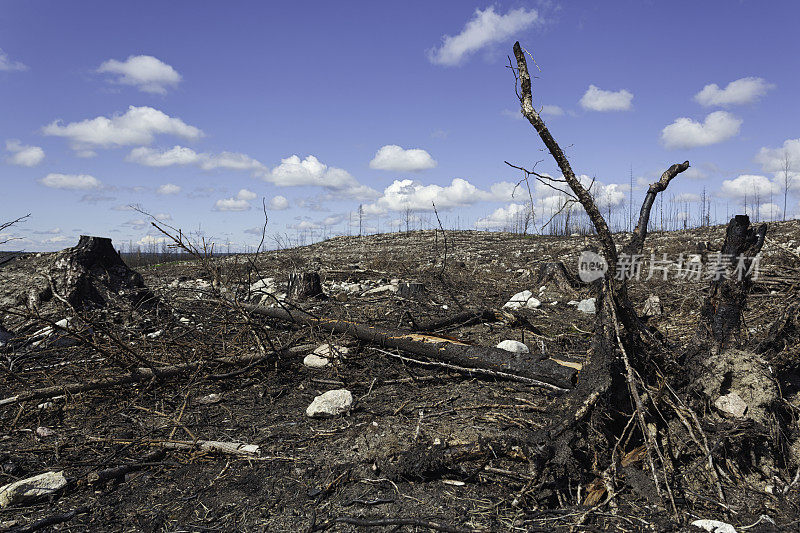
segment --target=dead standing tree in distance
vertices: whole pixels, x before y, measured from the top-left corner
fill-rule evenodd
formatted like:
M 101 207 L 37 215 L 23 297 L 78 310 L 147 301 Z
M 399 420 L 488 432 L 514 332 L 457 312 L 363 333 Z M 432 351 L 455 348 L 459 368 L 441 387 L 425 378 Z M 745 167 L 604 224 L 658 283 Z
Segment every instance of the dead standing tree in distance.
M 678 514 L 671 487 L 675 472 L 664 456 L 664 451 L 653 430 L 660 421 L 645 408 L 646 401 L 652 405 L 654 389 L 648 387 L 662 382 L 673 362 L 662 354 L 666 352 L 661 336 L 639 319 L 628 297 L 626 276 L 616 276 L 621 255 L 630 257 L 641 253 L 647 234 L 651 209 L 657 197 L 677 175 L 689 168 L 689 161 L 670 166 L 657 182 L 650 185 L 640 210 L 638 222 L 629 240 L 619 254 L 615 239 L 589 191 L 575 175 L 568 160 L 533 106 L 531 82 L 524 51 L 518 42 L 513 47 L 516 66 L 510 65 L 519 82 L 518 94 L 522 114 L 533 126 L 563 174 L 563 178 L 557 179 L 524 169 L 527 175 L 563 192 L 569 200 L 582 205 L 595 229 L 602 253 L 609 267 L 605 277 L 595 282 L 597 310 L 593 343 L 576 386 L 561 402 L 562 408 L 546 428 L 535 433 L 533 443 L 538 450 L 539 469 L 537 498 L 544 499 L 566 488 L 568 479 L 573 485 L 593 480 L 583 504 L 599 502 L 605 492 L 607 502 L 615 492 L 615 476 L 623 451 L 620 446 L 629 430 L 632 440 L 643 445 L 646 463 L 652 478 L 652 486 L 668 510 Z M 760 231 L 760 240 L 747 237 L 749 251 L 758 251 L 764 236 Z M 741 311 L 748 286 L 741 286 L 737 308 Z M 706 312 L 717 314 L 718 306 Z M 634 435 L 634 421 L 640 430 Z

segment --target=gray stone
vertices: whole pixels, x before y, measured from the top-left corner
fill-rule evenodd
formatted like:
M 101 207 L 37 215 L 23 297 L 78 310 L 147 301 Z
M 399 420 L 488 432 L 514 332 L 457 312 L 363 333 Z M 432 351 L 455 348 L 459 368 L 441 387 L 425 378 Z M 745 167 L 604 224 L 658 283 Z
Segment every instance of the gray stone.
M 352 406 L 353 400 L 351 392 L 345 389 L 338 389 L 325 392 L 325 393 L 314 398 L 313 402 L 306 408 L 306 416 L 313 418 L 330 418 L 348 412 Z
M 312 368 L 323 368 L 329 365 L 329 359 L 312 353 L 305 356 L 303 363 L 305 367 Z
M 718 398 L 714 403 L 715 407 L 725 415 L 730 417 L 739 418 L 744 417 L 747 411 L 748 407 L 747 403 L 735 392 L 731 392 Z
M 33 500 L 50 496 L 63 488 L 67 485 L 67 481 L 62 472 L 48 472 L 14 482 L 0 487 L 0 509 L 13 505 L 21 504 Z
M 510 300 L 502 307 L 505 309 L 511 309 L 513 310 L 525 308 L 532 309 L 540 307 L 541 303 L 538 299 L 534 297 L 532 291 L 526 290 L 512 296 Z
M 518 341 L 512 340 L 502 340 L 496 347 L 510 352 L 517 353 L 529 353 L 529 348 L 523 343 Z
M 593 314 L 596 313 L 596 303 L 595 305 L 596 299 L 594 298 L 585 299 L 580 301 L 577 306 L 578 311 L 589 314 Z

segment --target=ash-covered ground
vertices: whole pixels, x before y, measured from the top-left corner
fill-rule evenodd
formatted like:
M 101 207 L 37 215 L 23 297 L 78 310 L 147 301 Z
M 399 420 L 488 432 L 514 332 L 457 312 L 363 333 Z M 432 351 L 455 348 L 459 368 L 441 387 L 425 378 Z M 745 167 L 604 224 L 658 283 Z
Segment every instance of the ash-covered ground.
M 592 472 L 557 491 L 538 484 L 535 451 L 525 446 L 530 433 L 545 425 L 561 394 L 550 388 L 420 363 L 420 357 L 328 331 L 325 327 L 300 325 L 252 314 L 231 301 L 271 306 L 296 306 L 313 315 L 393 330 L 421 332 L 488 348 L 515 340 L 528 352 L 508 354 L 510 358 L 556 359 L 577 368 L 590 349 L 594 318 L 589 287 L 540 276 L 544 264 L 561 261 L 574 276 L 581 252 L 595 247 L 591 236 L 553 237 L 458 231 L 418 231 L 362 237 L 341 237 L 304 247 L 239 256 L 169 263 L 127 272 L 112 257 L 75 259 L 72 252 L 21 255 L 0 264 L 2 318 L 0 404 L 0 487 L 47 472 L 62 473 L 65 482 L 52 494 L 0 504 L 0 531 L 37 527 L 37 520 L 52 518 L 60 531 L 305 531 L 326 526 L 338 531 L 359 531 L 384 519 L 385 531 L 426 531 L 435 526 L 451 531 L 660 530 L 702 531 L 686 524 L 697 518 L 722 520 L 747 532 L 797 529 L 797 451 L 788 450 L 785 464 L 766 464 L 721 480 L 728 497 L 728 510 L 704 496 L 713 475 L 700 460 L 681 489 L 678 516 L 648 492 L 643 454 L 621 442 L 628 463 L 615 482 L 619 492 L 606 506 L 588 505 L 587 496 L 597 490 Z M 772 223 L 745 317 L 744 343 L 757 344 L 785 309 L 797 303 L 800 267 L 800 222 Z M 679 354 L 693 338 L 708 280 L 678 278 L 645 268 L 639 281 L 631 282 L 631 297 L 641 313 L 652 295 L 648 323 L 659 329 Z M 649 235 L 644 255 L 674 261 L 696 253 L 705 264 L 723 242 L 724 226 Z M 787 342 L 774 356 L 784 370 L 778 379 L 785 413 L 795 420 L 800 408 L 797 345 Z M 325 297 L 287 302 L 287 280 L 294 272 L 319 272 Z M 308 409 L 317 396 L 332 390 L 348 390 L 352 400 L 331 417 L 311 417 Z M 446 324 L 446 319 L 470 310 L 482 318 Z M 523 291 L 530 291 L 519 306 L 504 305 Z M 703 415 L 711 422 L 725 415 L 711 409 Z M 743 415 L 740 430 L 754 423 Z

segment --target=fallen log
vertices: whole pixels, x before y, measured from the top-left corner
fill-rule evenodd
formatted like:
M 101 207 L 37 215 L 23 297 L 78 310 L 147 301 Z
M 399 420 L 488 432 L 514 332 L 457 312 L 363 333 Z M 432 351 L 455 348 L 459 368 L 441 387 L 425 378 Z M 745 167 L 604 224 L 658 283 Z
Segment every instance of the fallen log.
M 139 368 L 121 376 L 106 377 L 79 383 L 71 383 L 36 389 L 5 398 L 0 400 L 0 407 L 16 404 L 27 401 L 109 388 L 122 385 L 154 380 L 161 380 L 186 374 L 196 371 L 201 365 L 213 362 L 236 365 L 248 365 L 264 361 L 279 353 L 291 354 L 311 350 L 308 345 L 289 348 L 280 352 L 270 352 L 264 355 L 256 355 L 232 357 L 222 357 L 207 361 L 194 362 L 171 366 L 151 368 Z M 213 376 L 219 378 L 218 374 Z
M 327 332 L 349 335 L 365 342 L 387 348 L 397 349 L 432 360 L 460 367 L 476 368 L 533 379 L 561 389 L 569 389 L 574 385 L 578 369 L 563 365 L 552 359 L 536 360 L 529 355 L 523 358 L 500 348 L 470 345 L 449 339 L 410 332 L 384 329 L 348 321 L 314 316 L 300 309 L 269 307 L 241 303 L 241 308 L 252 313 L 283 321 L 319 328 Z

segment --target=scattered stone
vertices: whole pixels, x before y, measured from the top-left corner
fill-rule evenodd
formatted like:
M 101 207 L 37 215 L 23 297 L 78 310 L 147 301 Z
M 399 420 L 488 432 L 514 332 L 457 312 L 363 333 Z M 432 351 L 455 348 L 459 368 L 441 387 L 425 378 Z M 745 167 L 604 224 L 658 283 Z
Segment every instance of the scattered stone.
M 744 417 L 747 411 L 748 407 L 745 401 L 735 392 L 732 392 L 717 398 L 714 404 L 716 408 L 729 417 L 740 418 Z
M 529 353 L 529 348 L 523 343 L 518 341 L 512 340 L 502 340 L 496 347 L 510 352 L 517 353 Z
M 313 402 L 306 408 L 306 416 L 313 418 L 325 418 L 334 417 L 346 412 L 351 408 L 353 401 L 351 392 L 345 389 L 338 389 L 325 392 L 325 393 L 314 398 Z
M 38 437 L 43 438 L 49 437 L 55 435 L 56 433 L 55 431 L 47 427 L 43 426 L 39 426 L 36 430 L 36 434 Z
M 159 330 L 155 331 L 156 332 L 148 333 L 146 336 L 151 339 L 155 339 L 162 335 L 164 332 L 163 328 Z
M 593 314 L 596 313 L 596 298 L 588 298 L 590 299 L 585 299 L 578 302 L 577 307 L 578 311 L 589 314 Z
M 652 317 L 661 316 L 663 312 L 663 308 L 660 299 L 657 295 L 650 295 L 645 302 L 642 313 L 646 317 Z
M 395 293 L 399 291 L 399 287 L 397 285 L 393 285 L 389 284 L 390 285 L 383 285 L 366 291 L 361 295 L 364 296 L 375 295 L 379 294 L 390 293 Z
M 208 405 L 215 404 L 220 402 L 222 398 L 221 394 L 215 393 L 211 393 L 196 400 L 196 403 L 203 405 Z
M 311 368 L 323 368 L 329 365 L 329 359 L 312 353 L 305 356 L 303 362 L 304 366 Z
M 48 472 L 14 482 L 0 487 L 0 509 L 13 505 L 23 504 L 34 500 L 52 495 L 63 488 L 67 485 L 67 481 L 62 472 Z
M 502 307 L 505 309 L 520 309 L 525 308 L 532 309 L 540 307 L 541 303 L 538 299 L 534 297 L 532 291 L 526 290 L 512 296 L 510 300 Z
M 736 529 L 730 524 L 715 520 L 696 520 L 690 523 L 695 526 L 711 533 L 736 533 Z
M 349 349 L 343 346 L 326 344 L 322 344 L 316 348 L 313 352 L 313 354 L 322 357 L 328 358 L 335 357 L 341 355 L 346 355 L 349 353 Z

